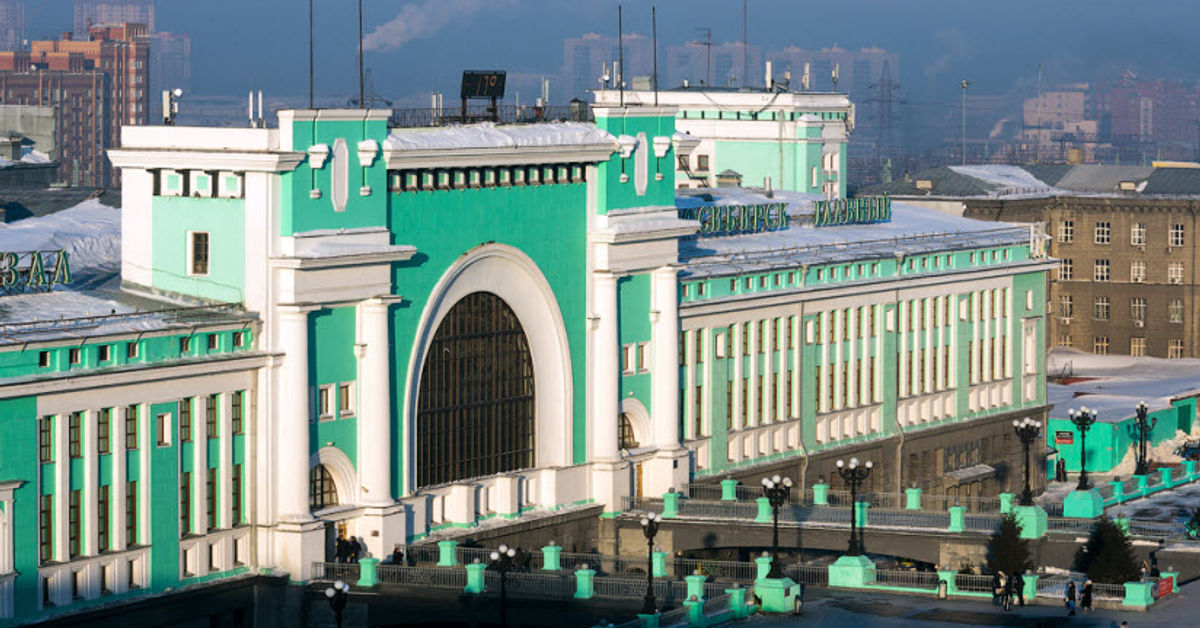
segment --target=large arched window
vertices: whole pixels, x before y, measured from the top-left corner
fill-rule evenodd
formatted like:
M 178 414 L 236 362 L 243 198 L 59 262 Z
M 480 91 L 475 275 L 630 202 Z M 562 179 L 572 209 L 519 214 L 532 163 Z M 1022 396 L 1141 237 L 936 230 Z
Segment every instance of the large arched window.
M 315 511 L 338 504 L 336 485 L 330 472 L 324 465 L 317 465 L 310 470 L 310 508 Z
M 534 466 L 534 378 L 532 361 L 526 335 L 515 314 L 501 298 L 489 292 L 474 292 L 457 302 L 442 320 L 430 344 L 420 381 L 417 423 L 417 487 L 428 486 Z
M 639 446 L 633 427 L 631 418 L 628 414 L 623 412 L 619 416 L 619 449 L 633 449 Z

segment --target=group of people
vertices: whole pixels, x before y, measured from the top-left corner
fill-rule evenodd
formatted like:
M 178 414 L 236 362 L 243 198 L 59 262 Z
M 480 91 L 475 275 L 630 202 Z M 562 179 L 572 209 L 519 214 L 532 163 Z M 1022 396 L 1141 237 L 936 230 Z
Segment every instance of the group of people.
M 356 563 L 362 557 L 365 549 L 362 543 L 358 540 L 356 536 L 352 536 L 347 540 L 344 536 L 339 535 L 336 542 L 335 551 L 335 558 L 337 563 Z
M 1068 612 L 1068 616 L 1072 616 L 1076 614 L 1076 602 L 1078 597 L 1078 605 L 1081 612 L 1090 612 L 1094 611 L 1092 603 L 1093 601 L 1093 582 L 1089 579 L 1084 582 L 1082 589 L 1077 590 L 1074 580 L 1069 582 L 1065 594 L 1065 604 Z
M 1020 606 L 1025 606 L 1024 596 L 1025 582 L 1023 575 L 1019 572 L 1010 576 L 1000 569 L 993 574 L 993 605 L 1001 606 L 1007 611 L 1011 611 L 1013 595 L 1015 595 Z

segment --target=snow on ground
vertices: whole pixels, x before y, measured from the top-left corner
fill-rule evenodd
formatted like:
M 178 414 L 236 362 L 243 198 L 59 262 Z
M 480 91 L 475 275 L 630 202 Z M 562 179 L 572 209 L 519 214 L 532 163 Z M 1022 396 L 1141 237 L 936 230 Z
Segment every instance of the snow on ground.
M 1064 376 L 1092 379 L 1065 384 L 1049 383 L 1047 387 L 1047 401 L 1055 406 L 1050 415 L 1057 418 L 1066 418 L 1068 409 L 1083 406 L 1098 410 L 1100 421 L 1119 421 L 1132 416 L 1138 402 L 1144 401 L 1154 410 L 1170 406 L 1171 399 L 1200 392 L 1200 359 L 1166 359 L 1147 357 L 1115 356 L 1102 356 L 1061 348 L 1055 348 L 1047 354 L 1047 373 L 1049 377 Z
M 386 150 L 423 150 L 467 148 L 513 148 L 599 144 L 613 145 L 615 141 L 612 135 L 590 123 L 572 122 L 547 123 L 527 125 L 499 125 L 487 123 L 443 127 L 436 129 L 419 129 L 415 130 L 393 129 L 383 144 Z
M 1139 520 L 1171 522 L 1185 522 L 1200 504 L 1200 483 L 1194 483 L 1155 493 L 1143 498 L 1126 502 L 1108 509 L 1110 515 L 1117 513 Z

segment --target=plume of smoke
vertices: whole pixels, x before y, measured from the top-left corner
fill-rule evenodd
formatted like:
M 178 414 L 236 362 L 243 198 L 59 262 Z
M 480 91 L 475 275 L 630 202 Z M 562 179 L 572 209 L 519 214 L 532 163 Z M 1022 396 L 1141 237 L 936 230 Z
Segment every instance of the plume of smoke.
M 454 20 L 460 20 L 485 8 L 495 8 L 505 0 L 421 0 L 423 1 L 405 4 L 396 16 L 364 36 L 363 46 L 366 51 L 382 52 L 397 49 L 415 39 L 432 35 Z

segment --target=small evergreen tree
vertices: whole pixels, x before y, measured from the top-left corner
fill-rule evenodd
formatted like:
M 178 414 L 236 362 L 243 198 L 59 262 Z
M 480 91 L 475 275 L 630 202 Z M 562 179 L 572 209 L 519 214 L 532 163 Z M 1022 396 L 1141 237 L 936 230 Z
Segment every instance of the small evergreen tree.
M 1002 516 L 1000 526 L 993 534 L 988 544 L 986 558 L 988 567 L 992 572 L 1003 571 L 1009 575 L 1026 572 L 1034 567 L 1027 540 L 1020 538 L 1021 527 L 1013 513 L 1007 513 Z
M 1116 584 L 1138 580 L 1141 575 L 1138 563 L 1134 556 L 1131 541 L 1122 528 L 1106 516 L 1100 516 L 1090 534 L 1088 541 L 1075 554 L 1075 568 L 1084 572 L 1095 582 Z

